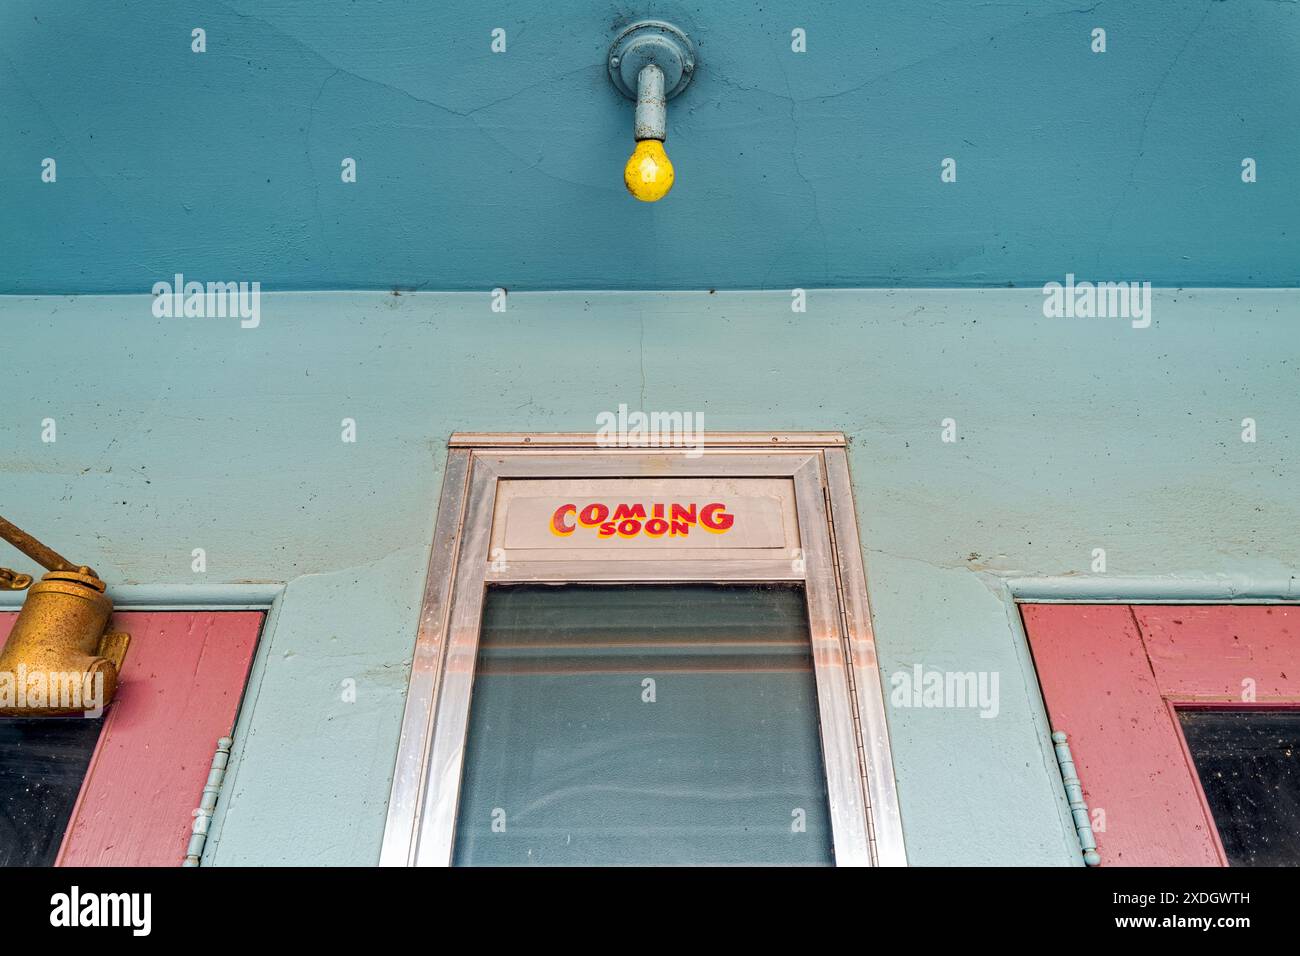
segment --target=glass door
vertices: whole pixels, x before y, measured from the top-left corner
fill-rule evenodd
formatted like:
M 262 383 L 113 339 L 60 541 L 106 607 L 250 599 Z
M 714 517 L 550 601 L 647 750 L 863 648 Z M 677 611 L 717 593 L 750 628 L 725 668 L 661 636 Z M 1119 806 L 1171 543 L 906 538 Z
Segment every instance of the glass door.
M 905 862 L 844 449 L 820 436 L 806 447 L 752 450 L 745 435 L 698 458 L 656 451 L 556 449 L 565 436 L 529 436 L 506 450 L 467 441 L 449 457 L 381 860 L 390 865 L 864 865 Z
M 588 585 L 492 587 L 487 594 L 473 689 L 454 850 L 455 865 L 726 864 L 830 864 L 833 854 L 808 621 L 802 588 L 790 585 Z

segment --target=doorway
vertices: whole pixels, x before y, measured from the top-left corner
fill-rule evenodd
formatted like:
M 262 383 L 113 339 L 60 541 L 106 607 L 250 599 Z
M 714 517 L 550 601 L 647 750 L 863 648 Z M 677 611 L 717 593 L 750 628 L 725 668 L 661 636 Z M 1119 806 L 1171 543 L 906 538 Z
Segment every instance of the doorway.
M 831 433 L 710 435 L 702 453 L 598 446 L 589 435 L 455 436 L 451 441 L 381 860 L 387 865 L 794 864 L 874 865 L 906 863 L 843 436 Z

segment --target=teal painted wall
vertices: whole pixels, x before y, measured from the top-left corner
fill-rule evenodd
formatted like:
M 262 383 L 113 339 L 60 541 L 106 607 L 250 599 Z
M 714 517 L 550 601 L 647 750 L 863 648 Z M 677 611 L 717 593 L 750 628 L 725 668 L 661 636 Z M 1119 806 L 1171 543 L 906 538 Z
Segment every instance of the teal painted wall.
M 1051 577 L 1065 596 L 1101 593 L 1112 579 L 1187 597 L 1243 589 L 1300 597 L 1296 460 L 1300 423 L 1300 291 L 1158 290 L 1151 329 L 1107 319 L 1044 320 L 1037 291 L 989 290 L 1078 276 L 1171 286 L 1296 287 L 1300 198 L 1290 175 L 1300 148 L 1300 5 L 1264 0 L 1000 4 L 802 4 L 798 14 L 732 0 L 703 4 L 557 1 L 530 9 L 457 0 L 177 3 L 9 0 L 0 10 L 0 287 L 0 310 L 6 336 L 0 375 L 0 512 L 99 569 L 122 594 L 280 591 L 255 665 L 209 859 L 217 863 L 372 863 L 377 857 L 447 435 L 454 430 L 592 430 L 598 413 L 618 407 L 703 412 L 709 429 L 840 429 L 849 437 L 882 668 L 998 671 L 1003 699 L 997 719 L 957 710 L 890 710 L 908 850 L 916 863 L 1077 863 L 1007 580 Z M 680 21 L 700 43 L 699 78 L 669 114 L 678 185 L 664 204 L 638 205 L 621 188 L 632 111 L 605 79 L 603 53 L 617 26 L 650 13 Z M 226 320 L 154 319 L 145 291 L 179 272 L 199 281 L 260 281 L 266 290 L 429 289 L 429 294 L 310 292 L 266 295 L 258 330 Z M 788 294 L 724 291 L 798 286 L 985 287 L 982 291 L 814 291 L 807 314 L 791 314 Z M 512 289 L 508 313 L 492 313 L 483 291 L 499 285 Z M 716 289 L 720 292 L 520 292 L 516 290 Z M 1093 547 L 1108 550 L 1108 579 L 1088 573 Z M 339 441 L 341 418 L 358 420 L 358 444 Z M 342 157 L 357 158 L 358 183 L 339 181 Z M 492 28 L 507 29 L 508 53 L 489 53 Z M 794 26 L 808 30 L 808 54 L 789 51 Z M 958 182 L 940 183 L 939 162 L 957 158 Z M 1089 51 L 1091 28 L 1107 29 L 1107 53 Z M 207 30 L 208 53 L 190 52 L 191 28 Z M 1258 420 L 1259 442 L 1239 440 L 1244 417 Z M 939 442 L 945 417 L 957 419 L 959 442 Z M 1258 161 L 1258 183 L 1241 182 L 1242 158 Z M 57 182 L 41 182 L 43 158 L 57 158 Z M 206 549 L 208 572 L 191 572 L 192 549 Z M 58 442 L 41 442 L 43 419 L 57 421 Z M 356 703 L 339 699 L 345 679 L 357 681 Z
M 1300 149 L 1300 5 L 1260 0 L 953 2 L 768 4 L 553 0 L 545 5 L 413 0 L 172 0 L 166 4 L 102 0 L 6 0 L 0 21 L 0 293 L 144 292 L 179 271 L 196 280 L 259 280 L 266 289 L 680 289 L 851 286 L 1037 286 L 1065 275 L 1176 286 L 1296 286 L 1300 259 L 1300 194 L 1293 177 Z M 646 13 L 678 19 L 700 43 L 699 79 L 671 108 L 669 143 L 679 182 L 667 202 L 643 207 L 624 194 L 620 169 L 630 149 L 631 109 L 606 80 L 603 55 L 618 26 Z M 342 157 L 358 160 L 358 183 L 340 183 Z M 507 53 L 488 51 L 492 28 L 507 29 Z M 791 53 L 790 31 L 807 29 L 808 53 Z M 958 160 L 957 183 L 939 182 L 944 157 Z M 207 53 L 190 52 L 191 28 L 207 30 Z M 1258 183 L 1241 182 L 1242 158 L 1258 160 Z M 1090 52 L 1092 28 L 1107 29 L 1107 53 Z M 58 160 L 57 183 L 40 181 L 43 158 Z
M 1073 576 L 1087 591 L 1092 548 L 1107 548 L 1110 580 L 1142 579 L 1185 592 L 1188 581 L 1278 586 L 1299 597 L 1300 324 L 1300 291 L 1155 291 L 1153 326 L 1135 330 L 1123 319 L 1045 319 L 1037 291 L 813 292 L 806 315 L 791 314 L 787 293 L 545 293 L 512 295 L 505 315 L 491 312 L 487 294 L 267 294 L 260 328 L 241 330 L 234 319 L 154 319 L 149 296 L 0 298 L 0 318 L 8 332 L 0 390 L 0 512 L 103 573 L 112 585 L 241 587 L 253 581 L 285 583 L 255 664 L 209 858 L 214 863 L 368 864 L 377 860 L 446 438 L 453 430 L 594 430 L 597 414 L 625 402 L 635 408 L 701 411 L 710 430 L 838 429 L 848 433 L 881 666 L 886 675 L 911 666 L 1000 673 L 1000 713 L 892 708 L 889 713 L 908 849 L 914 863 L 1077 863 L 1033 678 L 1003 581 L 1019 575 Z M 956 419 L 959 442 L 940 442 L 940 419 Z M 340 442 L 342 418 L 358 420 L 358 443 Z M 1242 418 L 1258 420 L 1258 442 L 1240 441 Z M 191 571 L 193 548 L 207 549 L 207 574 Z M 40 441 L 44 418 L 56 418 L 58 442 Z M 357 681 L 356 703 L 340 700 L 341 681 Z

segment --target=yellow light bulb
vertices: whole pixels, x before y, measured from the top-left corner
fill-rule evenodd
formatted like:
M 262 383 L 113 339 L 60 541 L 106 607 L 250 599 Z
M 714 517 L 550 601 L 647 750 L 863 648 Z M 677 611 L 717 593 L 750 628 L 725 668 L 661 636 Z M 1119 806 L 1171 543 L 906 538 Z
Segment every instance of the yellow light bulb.
M 624 176 L 627 189 L 636 199 L 646 202 L 654 202 L 664 197 L 672 188 L 674 181 L 674 169 L 660 141 L 653 139 L 639 140 L 625 167 Z

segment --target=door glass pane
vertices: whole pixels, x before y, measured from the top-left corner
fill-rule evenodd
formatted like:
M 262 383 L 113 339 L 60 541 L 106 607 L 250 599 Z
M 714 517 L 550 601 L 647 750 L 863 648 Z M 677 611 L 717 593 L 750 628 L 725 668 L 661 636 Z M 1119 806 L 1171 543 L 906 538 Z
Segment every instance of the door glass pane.
M 1179 711 L 1179 719 L 1230 865 L 1238 866 L 1300 866 L 1300 712 L 1287 710 L 1195 710 Z
M 31 718 L 0 717 L 0 866 L 53 866 L 99 736 L 103 719 L 47 717 Z
M 568 586 L 495 587 L 487 593 L 472 701 L 454 856 L 457 865 L 776 864 L 830 864 L 832 848 L 806 607 L 802 589 L 776 586 Z

